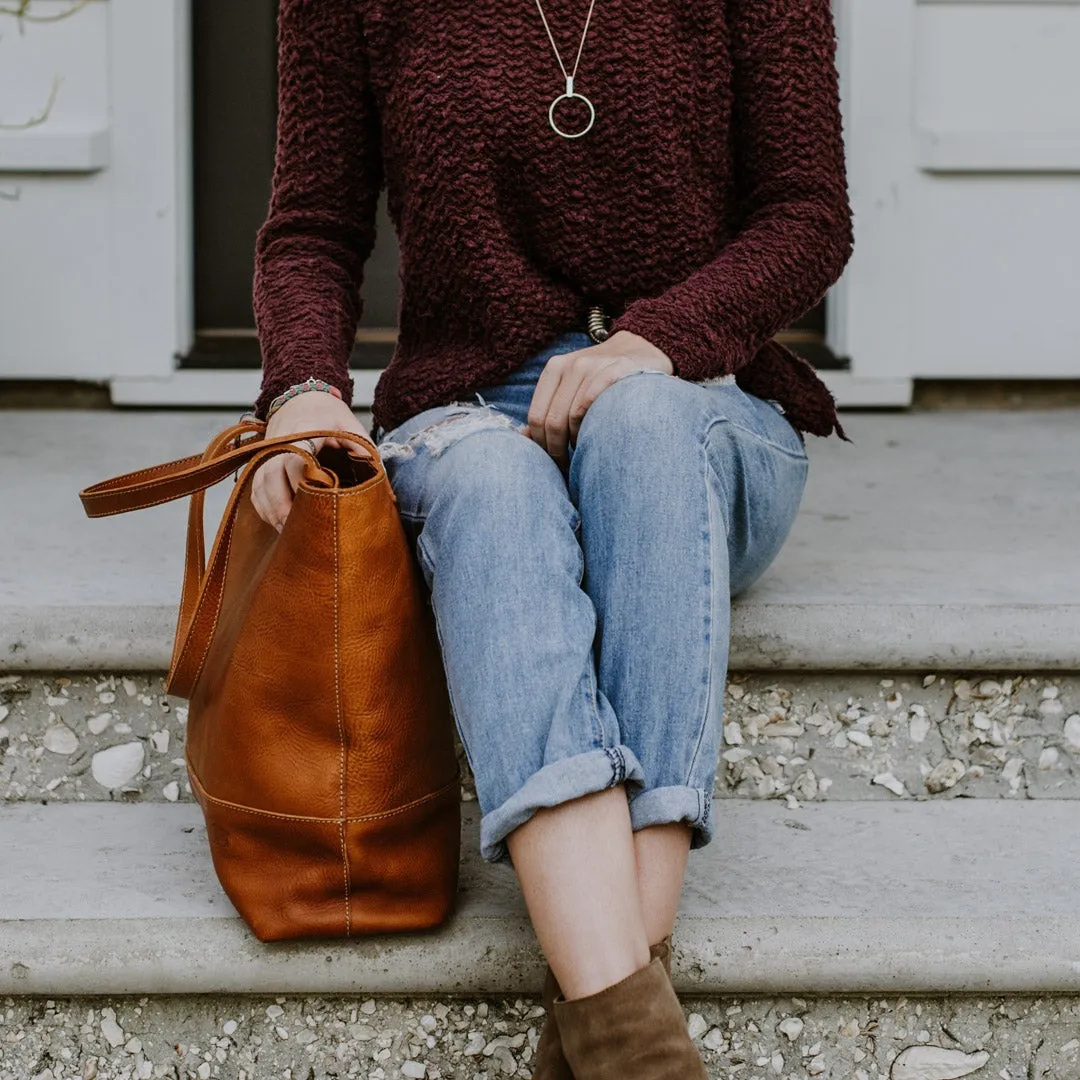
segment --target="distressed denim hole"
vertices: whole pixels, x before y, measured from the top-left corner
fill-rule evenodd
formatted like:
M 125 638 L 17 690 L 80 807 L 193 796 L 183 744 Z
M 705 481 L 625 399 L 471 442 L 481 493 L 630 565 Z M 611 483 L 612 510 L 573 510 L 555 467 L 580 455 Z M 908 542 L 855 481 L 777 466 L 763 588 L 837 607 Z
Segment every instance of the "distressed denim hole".
M 413 457 L 419 447 L 426 450 L 430 456 L 436 457 L 442 454 L 446 449 L 466 436 L 480 431 L 506 429 L 525 432 L 524 426 L 516 424 L 508 415 L 485 403 L 453 402 L 452 406 L 461 410 L 414 432 L 402 441 L 385 440 L 377 446 L 382 459 Z

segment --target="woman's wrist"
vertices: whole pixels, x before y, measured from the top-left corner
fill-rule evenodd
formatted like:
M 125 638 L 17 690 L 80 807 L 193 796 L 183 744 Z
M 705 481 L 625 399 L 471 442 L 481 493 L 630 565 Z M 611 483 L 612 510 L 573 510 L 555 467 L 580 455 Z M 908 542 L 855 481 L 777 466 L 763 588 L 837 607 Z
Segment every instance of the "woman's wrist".
M 313 391 L 329 393 L 343 401 L 343 395 L 340 389 L 332 384 L 313 376 L 302 382 L 293 384 L 271 401 L 267 409 L 266 419 L 268 421 L 280 407 L 302 393 Z

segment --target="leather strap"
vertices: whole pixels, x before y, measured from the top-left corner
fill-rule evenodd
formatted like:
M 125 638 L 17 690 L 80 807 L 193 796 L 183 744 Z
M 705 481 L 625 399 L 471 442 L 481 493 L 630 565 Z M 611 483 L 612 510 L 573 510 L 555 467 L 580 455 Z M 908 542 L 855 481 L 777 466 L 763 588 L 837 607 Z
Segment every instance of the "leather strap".
M 247 431 L 262 432 L 265 426 L 258 422 L 244 421 L 217 435 L 205 452 L 160 465 L 123 474 L 91 486 L 79 493 L 87 517 L 96 518 L 153 506 L 202 491 L 219 482 L 262 450 L 279 445 L 290 447 L 321 470 L 308 451 L 293 444 L 306 438 L 328 437 L 353 439 L 368 448 L 373 464 L 378 465 L 378 453 L 374 444 L 364 436 L 337 430 L 321 429 L 263 439 L 249 439 L 224 452 L 219 451 Z
M 113 477 L 79 492 L 87 517 L 103 517 L 156 505 L 189 495 L 193 496 L 189 510 L 184 576 L 174 646 L 166 687 L 167 692 L 189 699 L 209 650 L 222 597 L 233 528 L 242 497 L 262 463 L 281 453 L 297 453 L 307 462 L 307 477 L 336 487 L 337 477 L 321 467 L 309 451 L 295 444 L 305 438 L 332 437 L 353 439 L 369 451 L 368 455 L 352 455 L 367 461 L 379 472 L 383 471 L 376 447 L 367 437 L 335 430 L 316 430 L 270 438 L 242 438 L 249 433 L 264 433 L 265 423 L 245 420 L 216 435 L 202 454 Z M 205 490 L 246 464 L 227 503 L 210 557 L 209 572 L 205 563 L 204 522 Z

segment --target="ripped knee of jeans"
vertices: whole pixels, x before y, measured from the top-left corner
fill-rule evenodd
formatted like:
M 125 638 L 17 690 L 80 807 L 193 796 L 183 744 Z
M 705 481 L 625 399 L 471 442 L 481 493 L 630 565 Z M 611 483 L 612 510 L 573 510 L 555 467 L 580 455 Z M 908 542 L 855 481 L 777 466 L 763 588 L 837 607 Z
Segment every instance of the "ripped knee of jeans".
M 466 436 L 481 431 L 507 429 L 523 432 L 527 430 L 525 426 L 517 424 L 511 417 L 483 401 L 482 397 L 478 394 L 479 403 L 460 401 L 451 402 L 450 406 L 459 410 L 416 431 L 400 442 L 387 439 L 379 443 L 377 448 L 381 458 L 411 457 L 422 447 L 431 457 L 436 457 Z

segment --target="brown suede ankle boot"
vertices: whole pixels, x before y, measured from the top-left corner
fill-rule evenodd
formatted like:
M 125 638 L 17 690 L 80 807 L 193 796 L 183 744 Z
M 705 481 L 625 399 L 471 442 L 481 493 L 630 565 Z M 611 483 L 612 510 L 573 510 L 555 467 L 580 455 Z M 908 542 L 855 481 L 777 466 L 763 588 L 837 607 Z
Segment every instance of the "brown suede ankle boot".
M 533 1064 L 532 1080 L 574 1080 L 574 1076 L 564 1056 L 557 1022 L 553 1012 L 553 1001 L 562 992 L 553 970 L 547 966 L 542 993 L 542 1003 L 545 1010 L 545 1017 Z M 672 936 L 668 935 L 659 942 L 650 946 L 650 959 L 658 956 L 670 978 Z
M 559 1028 L 564 1054 L 576 1080 L 708 1080 L 704 1064 L 688 1033 L 685 1016 L 660 957 L 653 957 L 649 964 L 619 982 L 595 994 L 567 1001 L 559 993 L 553 1001 L 553 1012 Z

